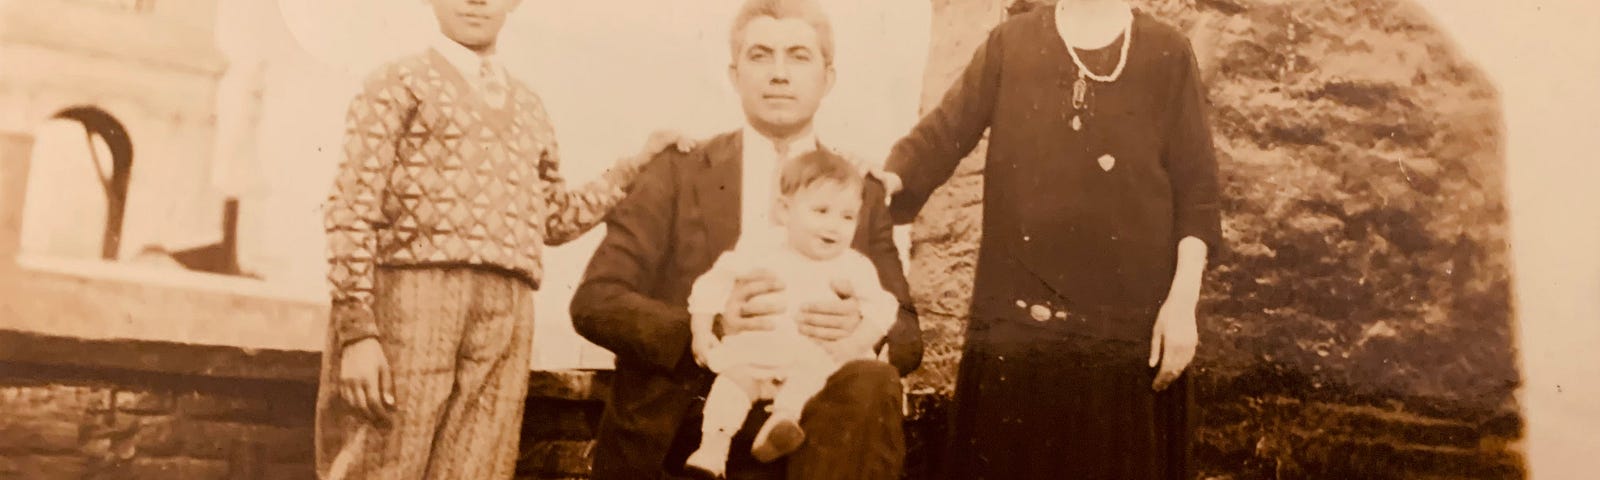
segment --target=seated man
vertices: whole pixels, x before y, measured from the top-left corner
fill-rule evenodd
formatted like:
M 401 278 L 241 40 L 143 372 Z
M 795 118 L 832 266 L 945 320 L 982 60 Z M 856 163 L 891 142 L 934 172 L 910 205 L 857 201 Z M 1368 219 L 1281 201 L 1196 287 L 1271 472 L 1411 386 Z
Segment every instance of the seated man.
M 594 478 L 623 480 L 681 478 L 686 457 L 699 445 L 702 404 L 715 376 L 697 364 L 691 352 L 691 332 L 687 301 L 693 281 L 745 236 L 765 234 L 781 162 L 819 148 L 812 126 L 813 115 L 833 82 L 832 41 L 828 20 L 813 0 L 749 0 L 736 17 L 731 38 L 732 59 L 728 72 L 748 121 L 744 128 L 713 138 L 691 153 L 663 153 L 641 173 L 630 194 L 608 218 L 608 234 L 595 254 L 571 305 L 577 333 L 617 354 L 616 378 L 601 424 L 594 460 Z M 805 443 L 785 459 L 763 464 L 750 455 L 752 436 L 768 414 L 756 407 L 733 442 L 726 476 L 736 479 L 898 479 L 904 463 L 900 376 L 917 368 L 922 352 L 920 333 L 892 235 L 882 184 L 868 178 L 862 190 L 862 209 L 851 246 L 872 260 L 881 283 L 903 306 L 886 340 L 888 362 L 859 360 L 843 365 L 803 409 L 800 424 L 807 434 Z M 786 309 L 777 293 L 782 289 L 770 274 L 757 271 L 741 276 L 717 325 L 724 335 L 771 328 L 770 316 Z M 849 337 L 862 323 L 860 303 L 848 288 L 840 288 L 838 299 L 801 305 L 800 332 L 826 345 Z

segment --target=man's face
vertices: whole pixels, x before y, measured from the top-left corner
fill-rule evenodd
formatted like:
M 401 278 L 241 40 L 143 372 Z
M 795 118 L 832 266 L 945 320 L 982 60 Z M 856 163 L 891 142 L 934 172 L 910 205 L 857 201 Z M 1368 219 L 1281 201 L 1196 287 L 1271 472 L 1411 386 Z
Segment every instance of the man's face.
M 443 33 L 451 39 L 471 49 L 481 52 L 492 49 L 508 14 L 520 5 L 520 0 L 429 0 Z
M 809 125 L 822 99 L 831 88 L 835 77 L 832 67 L 825 61 L 817 31 L 804 20 L 796 18 L 777 19 L 764 16 L 751 20 L 745 27 L 742 39 L 736 39 L 738 48 L 729 71 L 730 78 L 741 98 L 742 108 L 749 122 L 759 129 L 776 132 L 788 132 Z
M 848 249 L 856 229 L 857 219 L 862 203 L 859 184 L 846 184 L 835 181 L 821 181 L 804 187 L 792 194 L 780 199 L 778 207 L 778 220 L 786 229 L 790 246 L 809 258 L 823 260 L 836 257 Z

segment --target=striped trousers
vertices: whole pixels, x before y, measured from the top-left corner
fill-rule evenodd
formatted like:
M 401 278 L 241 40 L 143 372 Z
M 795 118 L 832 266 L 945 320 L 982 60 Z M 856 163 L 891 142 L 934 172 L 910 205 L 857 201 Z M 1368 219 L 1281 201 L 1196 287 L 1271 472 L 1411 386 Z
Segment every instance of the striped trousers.
M 324 356 L 317 404 L 316 445 L 318 477 L 327 480 L 360 479 L 408 480 L 417 479 L 510 479 L 513 475 L 528 384 L 534 321 L 534 289 L 523 281 L 503 273 L 471 268 L 425 268 L 417 269 L 379 269 L 376 280 L 376 314 L 382 346 L 393 374 L 396 407 L 387 425 L 374 424 L 343 402 L 334 385 L 340 363 L 338 346 L 331 343 Z

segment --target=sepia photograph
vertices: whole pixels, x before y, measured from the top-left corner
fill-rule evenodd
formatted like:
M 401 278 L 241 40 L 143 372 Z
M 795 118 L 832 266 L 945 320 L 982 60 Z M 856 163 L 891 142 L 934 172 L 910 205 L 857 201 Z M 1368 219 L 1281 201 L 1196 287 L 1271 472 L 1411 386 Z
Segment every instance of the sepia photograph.
M 1586 479 L 1600 463 L 1600 198 L 1595 121 L 1600 8 L 1581 1 L 1319 0 L 0 0 L 0 479 L 1006 480 L 1101 479 Z

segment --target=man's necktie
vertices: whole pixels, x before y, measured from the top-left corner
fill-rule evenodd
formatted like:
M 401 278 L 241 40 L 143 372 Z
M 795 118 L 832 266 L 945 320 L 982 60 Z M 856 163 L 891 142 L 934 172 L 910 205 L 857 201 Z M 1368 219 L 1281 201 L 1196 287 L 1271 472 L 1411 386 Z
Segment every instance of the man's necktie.
M 498 67 L 489 58 L 484 58 L 481 63 L 480 72 L 480 84 L 484 98 L 490 105 L 498 108 L 504 105 L 507 95 L 507 88 L 503 76 L 499 72 Z

